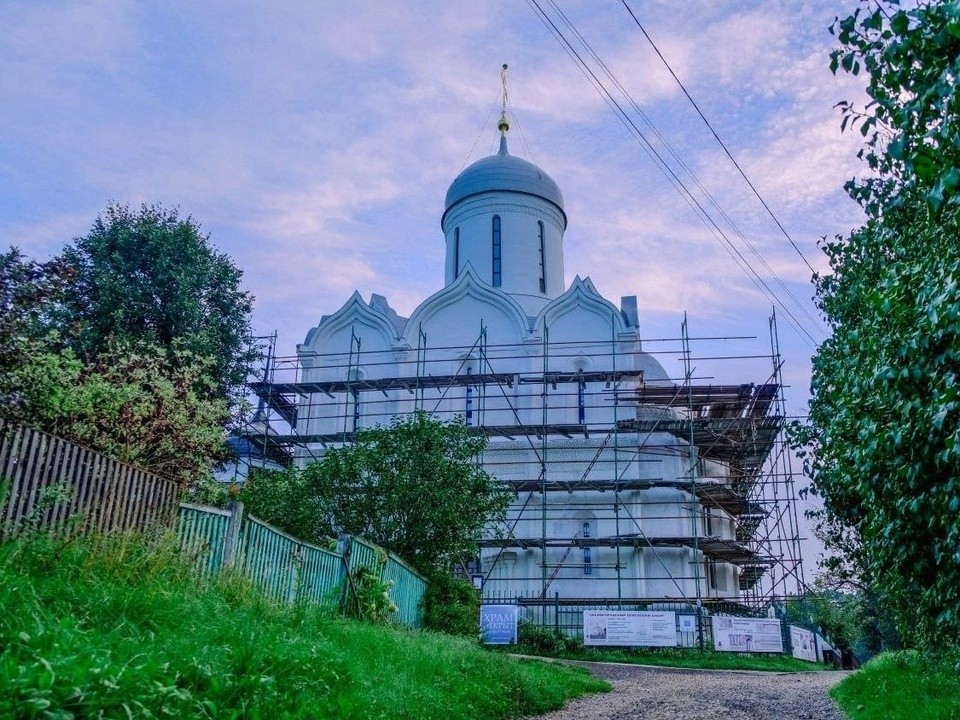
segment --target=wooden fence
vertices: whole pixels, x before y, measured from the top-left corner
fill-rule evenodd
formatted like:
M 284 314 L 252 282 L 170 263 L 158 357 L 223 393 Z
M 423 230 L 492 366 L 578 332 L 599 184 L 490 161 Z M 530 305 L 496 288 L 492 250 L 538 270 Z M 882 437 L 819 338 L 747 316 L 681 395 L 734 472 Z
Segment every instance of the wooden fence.
M 397 607 L 396 620 L 412 627 L 420 626 L 426 581 L 400 559 L 356 537 L 341 541 L 338 553 L 303 542 L 251 516 L 243 516 L 242 504 L 236 503 L 233 511 L 179 503 L 181 487 L 176 483 L 49 434 L 0 420 L 0 540 L 12 537 L 25 528 L 38 528 L 63 536 L 93 532 L 122 531 L 175 523 L 182 547 L 197 555 L 202 569 L 209 574 L 232 565 L 249 577 L 267 596 L 281 602 L 306 601 L 340 607 L 348 600 L 351 575 L 364 566 L 390 585 L 389 596 Z
M 181 503 L 177 528 L 182 547 L 196 557 L 199 567 L 209 574 L 230 566 L 245 575 L 268 597 L 286 603 L 305 601 L 340 609 L 349 602 L 351 580 L 361 568 L 366 568 L 389 586 L 388 593 L 397 610 L 393 619 L 411 627 L 422 625 L 422 600 L 427 588 L 427 581 L 399 558 L 360 538 L 349 537 L 341 538 L 336 551 L 319 547 L 293 537 L 244 512 L 242 503 L 232 503 L 230 510 Z
M 42 527 L 50 531 L 66 534 L 95 531 L 105 532 L 147 527 L 158 523 L 171 524 L 175 518 L 181 487 L 176 483 L 44 432 L 0 420 L 0 538 L 12 536 L 25 526 Z

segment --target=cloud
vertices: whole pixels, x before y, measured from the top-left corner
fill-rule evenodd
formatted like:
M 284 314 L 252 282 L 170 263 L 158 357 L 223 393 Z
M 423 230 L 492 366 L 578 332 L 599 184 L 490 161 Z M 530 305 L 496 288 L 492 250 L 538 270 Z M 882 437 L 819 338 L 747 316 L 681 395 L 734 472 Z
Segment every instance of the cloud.
M 476 157 L 492 150 L 501 62 L 509 62 L 516 121 L 510 148 L 521 155 L 526 142 L 569 199 L 568 274 L 591 275 L 610 295 L 638 293 L 648 311 L 668 315 L 688 309 L 719 320 L 768 304 L 654 168 L 526 5 L 502 0 L 477 11 L 466 3 L 432 1 L 410 7 L 379 3 L 290 2 L 282 9 L 257 3 L 172 3 L 147 8 L 135 3 L 61 3 L 54 11 L 23 2 L 0 30 L 0 55 L 4 88 L 11 100 L 0 112 L 0 126 L 10 140 L 0 149 L 0 179 L 11 193 L 0 201 L 0 231 L 38 249 L 74 222 L 82 232 L 107 201 L 165 201 L 197 216 L 221 248 L 237 258 L 258 297 L 257 324 L 300 336 L 317 317 L 339 306 L 353 288 L 387 293 L 404 313 L 442 284 L 443 245 L 438 225 L 445 190 L 477 139 Z M 837 186 L 850 171 L 848 145 L 831 130 L 831 98 L 846 89 L 822 73 L 825 39 L 810 39 L 828 3 L 705 3 L 636 5 L 645 26 L 772 203 L 807 243 L 854 218 L 840 207 Z M 622 8 L 599 8 L 593 3 L 562 3 L 566 12 L 657 125 L 791 284 L 803 277 L 750 196 L 745 195 L 679 90 Z

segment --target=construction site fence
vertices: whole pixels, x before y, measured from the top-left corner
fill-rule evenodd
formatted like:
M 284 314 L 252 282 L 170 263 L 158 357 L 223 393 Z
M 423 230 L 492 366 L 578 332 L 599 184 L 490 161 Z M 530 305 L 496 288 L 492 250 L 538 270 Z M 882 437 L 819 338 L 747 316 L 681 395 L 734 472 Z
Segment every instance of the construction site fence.
M 558 593 L 548 597 L 513 595 L 501 595 L 484 593 L 483 604 L 514 604 L 518 606 L 518 615 L 521 621 L 570 637 L 583 640 L 583 614 L 585 610 L 616 611 L 671 611 L 676 614 L 678 647 L 713 649 L 713 617 L 728 616 L 777 619 L 781 620 L 781 635 L 785 654 L 793 654 L 791 625 L 811 631 L 817 638 L 816 649 L 818 661 L 824 661 L 823 650 L 832 650 L 831 645 L 812 624 L 799 621 L 795 618 L 784 617 L 774 608 L 761 614 L 734 602 L 713 602 L 698 609 L 694 602 L 668 599 L 619 599 L 613 598 L 579 599 L 561 598 Z M 691 616 L 694 629 L 690 631 L 681 631 L 680 616 Z
M 230 502 L 227 509 L 180 503 L 177 532 L 182 549 L 192 555 L 203 573 L 212 574 L 229 569 L 246 577 L 266 596 L 280 603 L 306 602 L 345 612 L 355 601 L 354 580 L 365 570 L 387 586 L 389 598 L 396 607 L 392 620 L 410 627 L 421 627 L 423 619 L 423 601 L 428 585 L 424 578 L 398 557 L 363 539 L 346 535 L 339 537 L 335 547 L 325 548 L 300 540 L 244 512 L 242 502 Z

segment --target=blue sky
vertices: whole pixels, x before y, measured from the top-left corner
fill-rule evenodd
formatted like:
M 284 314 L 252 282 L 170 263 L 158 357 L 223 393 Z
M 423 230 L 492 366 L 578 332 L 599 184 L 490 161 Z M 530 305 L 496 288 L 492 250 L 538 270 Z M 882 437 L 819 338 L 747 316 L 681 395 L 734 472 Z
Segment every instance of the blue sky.
M 259 332 L 279 331 L 280 354 L 289 354 L 321 316 L 338 308 L 354 290 L 383 293 L 403 315 L 443 283 L 443 244 L 439 224 L 445 189 L 466 163 L 495 151 L 500 64 L 509 63 L 514 125 L 510 149 L 544 167 L 563 189 L 570 223 L 565 242 L 567 276 L 588 275 L 608 298 L 637 294 L 645 336 L 676 336 L 685 309 L 695 335 L 760 335 L 760 344 L 722 343 L 703 349 L 704 354 L 732 354 L 764 347 L 770 305 L 629 135 L 524 0 L 384 2 L 185 2 L 1 0 L 0 5 L 0 241 L 43 259 L 86 230 L 109 201 L 177 205 L 200 221 L 216 245 L 236 259 L 256 300 L 255 326 Z M 631 0 L 630 5 L 814 267 L 825 267 L 815 242 L 860 224 L 859 210 L 842 192 L 842 183 L 858 171 L 856 135 L 840 135 L 836 101 L 862 98 L 862 81 L 834 77 L 828 72 L 829 24 L 855 4 L 821 1 Z M 738 177 L 618 0 L 558 1 L 561 7 L 787 286 L 813 312 L 809 271 Z M 780 328 L 793 411 L 805 403 L 812 350 L 785 323 Z M 720 363 L 715 377 L 760 382 L 767 367 Z

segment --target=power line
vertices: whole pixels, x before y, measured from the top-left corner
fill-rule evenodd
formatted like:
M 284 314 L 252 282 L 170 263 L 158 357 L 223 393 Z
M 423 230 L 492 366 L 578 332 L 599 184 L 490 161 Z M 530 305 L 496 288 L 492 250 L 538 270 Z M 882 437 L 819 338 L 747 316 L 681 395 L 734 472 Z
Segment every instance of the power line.
M 819 322 L 789 288 L 750 241 L 737 224 L 707 189 L 646 114 L 640 106 L 594 50 L 591 45 L 564 13 L 555 0 L 548 0 L 553 8 L 602 70 L 605 74 L 666 149 L 672 158 L 691 179 L 703 195 L 716 210 L 762 265 L 770 276 L 787 296 L 792 300 L 800 311 L 814 327 L 819 327 Z
M 692 97 L 628 4 L 626 0 L 620 0 L 640 30 L 700 117 L 707 126 L 715 139 L 751 190 L 787 240 L 806 265 L 811 272 L 815 274 L 815 270 L 752 182 Z
M 581 71 L 628 130 L 684 199 L 698 217 L 722 243 L 725 249 L 761 292 L 766 294 L 784 313 L 790 325 L 810 347 L 816 347 L 816 340 L 756 271 L 750 263 L 730 240 L 659 152 L 594 72 L 537 0 L 527 0 L 540 19 Z

